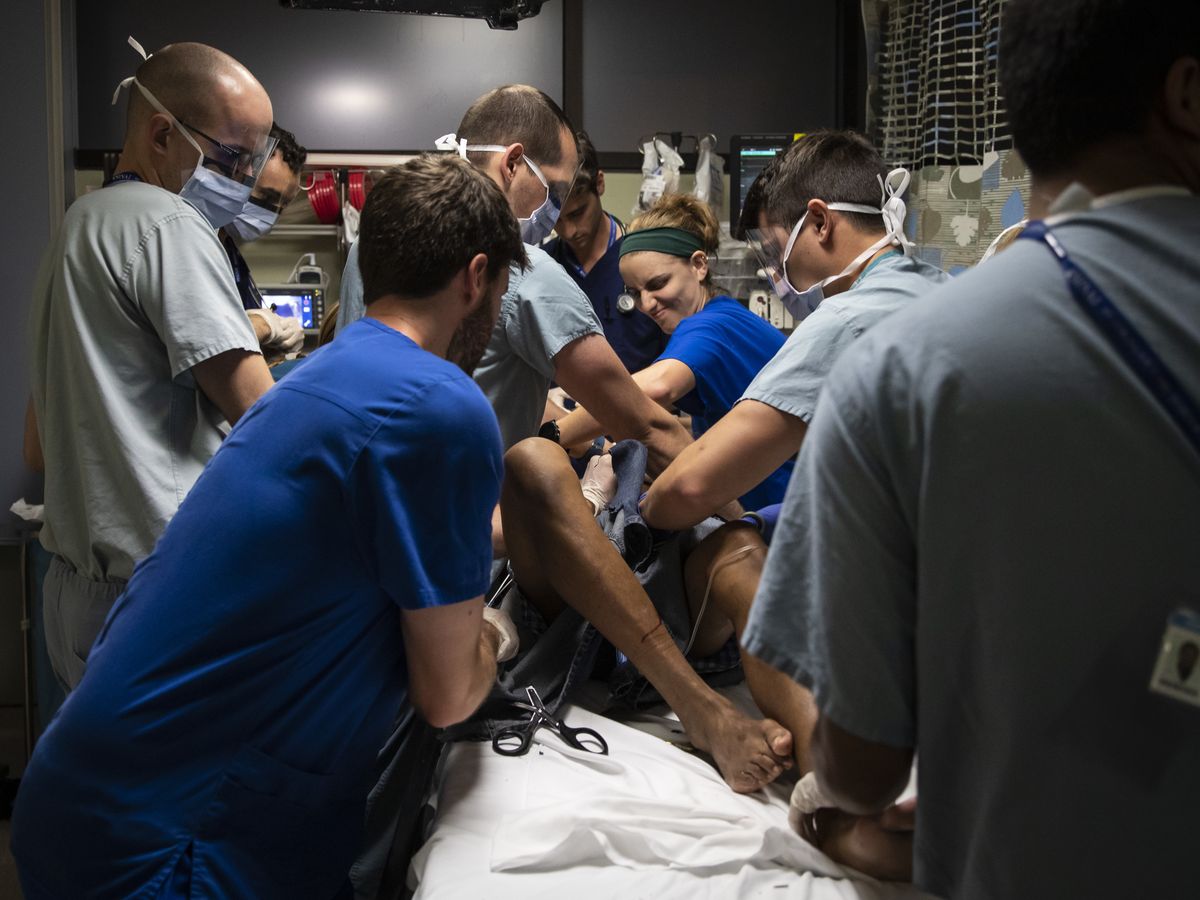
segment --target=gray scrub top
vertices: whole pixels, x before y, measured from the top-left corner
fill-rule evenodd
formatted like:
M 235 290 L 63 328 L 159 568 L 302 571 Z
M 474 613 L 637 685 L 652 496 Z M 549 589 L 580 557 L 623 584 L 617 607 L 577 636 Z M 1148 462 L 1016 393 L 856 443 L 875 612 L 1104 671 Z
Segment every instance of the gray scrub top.
M 574 340 L 593 334 L 603 335 L 602 326 L 586 295 L 559 264 L 538 247 L 526 246 L 529 265 L 524 271 L 511 267 L 508 291 L 503 295 L 500 313 L 488 345 L 473 375 L 497 415 L 504 449 L 537 433 L 544 411 L 546 396 L 554 376 L 554 357 Z M 362 305 L 362 280 L 355 243 L 348 258 L 342 280 L 342 296 L 351 303 L 339 310 L 338 329 L 353 320 L 343 318 L 342 313 L 360 318 L 366 313 Z
M 1196 894 L 1194 864 L 1200 782 L 1200 710 L 1148 691 L 1169 612 L 1182 604 L 1200 608 L 1200 457 L 1067 290 L 1061 269 L 1045 245 L 1023 240 L 883 322 L 843 355 L 831 374 L 798 460 L 743 640 L 748 651 L 811 687 L 823 714 L 852 734 L 882 744 L 917 747 L 919 810 L 915 843 L 917 885 L 947 897 L 1182 897 Z M 1054 231 L 1073 258 L 1119 306 L 1195 397 L 1200 397 L 1200 198 L 1162 197 L 1121 203 L 1062 222 Z
M 823 301 L 814 312 L 799 324 L 780 350 L 760 371 L 741 397 L 761 402 L 807 422 L 811 419 L 825 379 L 842 352 L 868 329 L 949 278 L 942 270 L 919 259 L 894 252 L 876 260 L 859 276 L 848 290 Z
M 229 350 L 259 351 L 259 345 L 241 303 L 228 259 L 213 228 L 193 207 L 165 189 L 138 182 L 124 182 L 84 195 L 72 205 L 42 264 L 33 299 L 30 324 L 33 398 L 46 462 L 43 544 L 91 580 L 129 579 L 135 563 L 147 555 L 222 440 L 222 415 L 197 388 L 190 367 Z

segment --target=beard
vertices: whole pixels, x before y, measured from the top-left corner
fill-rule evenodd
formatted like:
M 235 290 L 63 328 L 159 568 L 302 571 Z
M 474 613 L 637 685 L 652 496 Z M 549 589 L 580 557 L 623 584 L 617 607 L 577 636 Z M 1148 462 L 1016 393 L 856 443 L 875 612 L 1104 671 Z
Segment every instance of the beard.
M 460 367 L 468 376 L 472 375 L 487 348 L 496 320 L 495 309 L 488 303 L 481 303 L 477 309 L 467 315 L 451 338 L 447 351 L 446 358 Z

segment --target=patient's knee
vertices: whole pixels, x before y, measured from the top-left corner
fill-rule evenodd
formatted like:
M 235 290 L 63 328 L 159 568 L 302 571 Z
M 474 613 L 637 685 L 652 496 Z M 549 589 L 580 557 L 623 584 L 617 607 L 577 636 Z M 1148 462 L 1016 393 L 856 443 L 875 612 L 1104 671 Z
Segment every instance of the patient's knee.
M 507 498 L 515 496 L 519 499 L 538 499 L 544 502 L 558 502 L 565 491 L 573 488 L 578 493 L 578 481 L 565 450 L 551 441 L 535 437 L 526 439 L 512 446 L 505 455 L 504 493 Z

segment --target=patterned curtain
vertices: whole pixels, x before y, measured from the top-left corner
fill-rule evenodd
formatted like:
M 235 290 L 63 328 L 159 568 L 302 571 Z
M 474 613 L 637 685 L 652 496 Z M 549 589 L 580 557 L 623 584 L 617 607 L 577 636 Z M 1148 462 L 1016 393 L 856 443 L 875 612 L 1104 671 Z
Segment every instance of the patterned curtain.
M 908 166 L 914 175 L 908 198 L 908 232 L 923 258 L 954 273 L 976 263 L 1002 229 L 1024 218 L 1029 192 L 1029 172 L 1013 148 L 996 72 L 1002 0 L 862 0 L 868 59 L 868 132 L 889 164 Z

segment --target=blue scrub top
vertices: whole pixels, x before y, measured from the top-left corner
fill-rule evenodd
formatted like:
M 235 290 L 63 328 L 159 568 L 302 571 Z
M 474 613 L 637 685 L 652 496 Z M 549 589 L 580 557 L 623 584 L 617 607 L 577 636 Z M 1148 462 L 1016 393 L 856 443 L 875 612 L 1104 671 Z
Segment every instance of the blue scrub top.
M 681 320 L 660 359 L 675 359 L 688 366 L 696 380 L 696 388 L 676 401 L 675 405 L 691 415 L 693 435 L 698 438 L 730 410 L 760 370 L 784 344 L 785 339 L 782 333 L 731 297 L 719 296 L 712 299 L 697 313 Z M 788 460 L 759 485 L 740 498 L 741 505 L 751 510 L 782 501 L 794 461 Z
M 623 237 L 613 239 L 604 256 L 587 273 L 583 272 L 573 252 L 567 244 L 558 237 L 544 244 L 543 249 L 562 266 L 588 297 L 602 325 L 606 338 L 628 370 L 634 372 L 644 368 L 656 360 L 667 344 L 667 337 L 650 317 L 636 310 L 625 313 L 618 310 L 617 299 L 625 288 L 619 269 L 619 254 Z M 617 221 L 609 216 L 615 226 Z
M 234 428 L 114 607 L 92 650 L 84 678 L 41 740 L 24 777 L 14 819 L 13 844 L 27 898 L 173 896 L 190 885 L 193 897 L 332 897 L 342 888 L 360 843 L 367 792 L 375 779 L 376 757 L 405 701 L 407 678 L 400 612 L 462 601 L 486 592 L 491 560 L 491 514 L 498 497 L 503 462 L 497 422 L 479 388 L 457 367 L 420 349 L 410 339 L 370 318 L 355 323 L 269 391 Z

